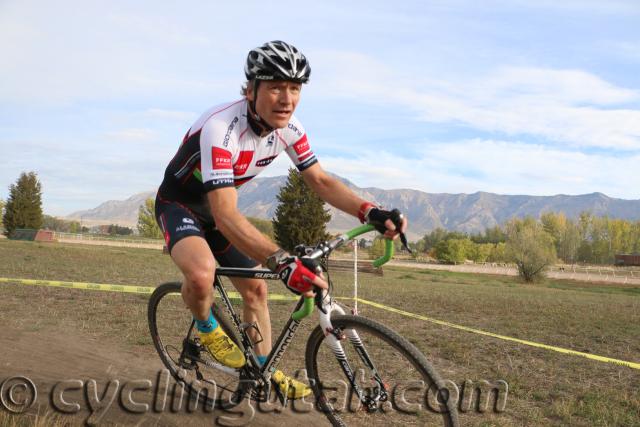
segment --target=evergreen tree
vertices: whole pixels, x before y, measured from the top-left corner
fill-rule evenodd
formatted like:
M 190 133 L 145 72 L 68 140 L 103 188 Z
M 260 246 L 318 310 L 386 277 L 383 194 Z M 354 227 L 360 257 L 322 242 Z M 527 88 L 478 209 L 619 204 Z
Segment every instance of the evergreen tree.
M 162 232 L 157 223 L 155 216 L 155 200 L 149 197 L 145 202 L 145 204 L 139 207 L 137 228 L 141 236 L 151 238 L 162 238 Z
M 23 228 L 32 229 L 40 229 L 43 223 L 42 199 L 42 192 L 40 183 L 35 172 L 26 173 L 22 172 L 15 184 L 10 185 L 9 190 L 9 196 L 5 206 L 5 211 L 3 217 L 3 221 L 5 233 L 8 237 L 15 229 Z
M 277 197 L 279 204 L 276 210 L 274 219 L 272 220 L 275 239 L 282 248 L 291 251 L 298 244 L 314 244 L 320 241 L 328 239 L 329 235 L 326 230 L 326 225 L 331 218 L 328 210 L 324 208 L 324 203 L 305 183 L 300 173 L 294 169 L 290 169 L 287 182 L 281 189 Z

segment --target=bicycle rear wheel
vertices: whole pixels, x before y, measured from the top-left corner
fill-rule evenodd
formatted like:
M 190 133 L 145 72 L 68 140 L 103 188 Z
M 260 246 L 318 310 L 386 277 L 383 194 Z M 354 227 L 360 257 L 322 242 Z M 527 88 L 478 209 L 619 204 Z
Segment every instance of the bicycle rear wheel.
M 191 398 L 190 405 L 203 405 L 206 409 L 227 408 L 237 405 L 238 399 L 244 389 L 244 383 L 240 383 L 240 372 L 224 366 L 217 362 L 205 348 L 200 346 L 191 313 L 184 303 L 180 294 L 181 284 L 175 282 L 159 285 L 152 294 L 148 304 L 148 319 L 150 331 L 154 345 L 162 361 L 176 382 L 184 386 Z M 231 321 L 215 302 L 212 307 L 214 316 L 223 329 L 239 347 L 243 348 L 238 339 Z
M 327 337 L 319 326 L 310 334 L 306 350 L 306 368 L 316 399 L 316 405 L 335 426 L 350 425 L 385 426 L 435 425 L 458 426 L 455 402 L 450 402 L 444 384 L 437 373 L 421 352 L 414 346 L 395 332 L 369 319 L 348 315 L 332 316 L 332 324 L 343 350 L 344 354 L 330 347 Z M 361 391 L 361 397 L 354 390 L 344 369 L 353 371 L 356 385 Z

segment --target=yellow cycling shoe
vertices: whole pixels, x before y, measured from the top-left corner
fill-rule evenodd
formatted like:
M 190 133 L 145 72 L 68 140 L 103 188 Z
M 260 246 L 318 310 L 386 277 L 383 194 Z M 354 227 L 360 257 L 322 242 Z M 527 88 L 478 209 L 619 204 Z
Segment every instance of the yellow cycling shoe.
M 286 394 L 288 399 L 299 399 L 308 396 L 312 391 L 310 387 L 301 382 L 287 376 L 280 370 L 275 370 L 272 376 L 272 379 L 278 386 L 280 390 L 283 394 Z
M 207 348 L 214 358 L 224 365 L 233 368 L 240 368 L 246 364 L 246 360 L 243 353 L 239 348 L 222 329 L 219 325 L 213 331 L 208 333 L 199 331 L 197 332 L 200 338 L 201 344 Z

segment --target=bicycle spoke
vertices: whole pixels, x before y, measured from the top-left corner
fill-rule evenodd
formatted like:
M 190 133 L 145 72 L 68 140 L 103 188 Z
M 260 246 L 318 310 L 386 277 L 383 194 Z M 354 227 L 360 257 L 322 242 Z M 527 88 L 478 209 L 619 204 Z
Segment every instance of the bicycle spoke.
M 189 391 L 210 405 L 215 401 L 218 405 L 230 402 L 232 396 L 240 386 L 240 377 L 238 371 L 220 364 L 208 351 L 201 347 L 193 331 L 193 319 L 179 294 L 167 292 L 155 301 L 155 309 L 153 313 L 153 320 L 157 336 L 156 347 L 159 351 L 162 359 L 174 378 L 188 387 Z M 179 292 L 179 285 L 172 291 Z
M 326 338 L 319 332 L 312 335 L 310 345 L 315 353 L 313 364 L 308 366 L 310 377 L 318 381 L 318 386 L 314 391 L 320 403 L 327 402 L 327 409 L 334 412 L 327 415 L 334 425 L 342 423 L 349 425 L 385 426 L 394 425 L 400 426 L 415 425 L 450 425 L 448 416 L 435 411 L 447 412 L 447 407 L 430 408 L 427 399 L 431 388 L 431 402 L 436 389 L 432 376 L 422 367 L 423 363 L 411 355 L 411 350 L 388 340 L 384 333 L 367 325 L 368 320 L 364 319 L 362 324 L 354 324 L 334 322 L 334 327 L 341 326 L 345 334 L 349 335 L 349 327 L 358 332 L 359 341 L 353 336 L 340 340 L 347 361 L 355 376 L 355 382 L 362 392 L 362 396 L 353 390 L 344 372 L 345 362 L 336 357 L 332 348 L 324 342 Z M 307 357 L 311 357 L 312 350 L 308 347 Z

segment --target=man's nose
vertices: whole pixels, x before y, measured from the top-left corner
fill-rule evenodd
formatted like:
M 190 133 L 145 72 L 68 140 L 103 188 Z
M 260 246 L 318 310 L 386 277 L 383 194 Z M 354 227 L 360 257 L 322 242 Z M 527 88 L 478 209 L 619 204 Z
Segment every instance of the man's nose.
M 288 104 L 290 103 L 292 99 L 292 95 L 290 91 L 291 90 L 286 89 L 280 92 L 279 102 L 283 104 Z

